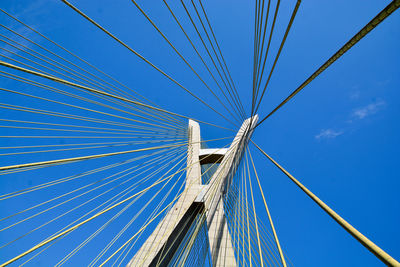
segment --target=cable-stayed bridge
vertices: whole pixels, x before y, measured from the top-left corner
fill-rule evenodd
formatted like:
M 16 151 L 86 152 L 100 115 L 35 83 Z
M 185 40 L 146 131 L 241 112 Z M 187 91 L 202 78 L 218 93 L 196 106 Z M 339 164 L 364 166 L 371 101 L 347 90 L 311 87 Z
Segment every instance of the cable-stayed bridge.
M 254 1 L 254 39 L 252 78 L 250 89 L 251 99 L 245 102 L 231 72 L 203 0 L 194 0 L 177 2 L 159 1 L 193 53 L 188 57 L 162 29 L 138 1 L 131 0 L 132 4 L 203 87 L 204 92 L 198 93 L 175 77 L 165 68 L 158 65 L 80 8 L 79 2 L 61 0 L 66 10 L 72 11 L 90 27 L 101 33 L 173 85 L 226 124 L 214 123 L 212 119 L 180 112 L 156 103 L 142 91 L 133 89 L 41 32 L 8 11 L 1 9 L 0 40 L 1 120 L 1 156 L 0 177 L 8 180 L 1 189 L 0 244 L 1 265 L 35 265 L 38 261 L 57 266 L 69 264 L 78 256 L 84 266 L 294 266 L 279 238 L 279 226 L 274 224 L 262 183 L 263 173 L 258 173 L 250 147 L 275 166 L 352 237 L 384 264 L 391 266 L 400 266 L 399 262 L 336 212 L 261 148 L 252 137 L 266 121 L 341 57 L 400 7 L 400 0 L 394 0 L 381 10 L 296 88 L 267 114 L 259 112 L 289 33 L 295 29 L 296 16 L 301 6 L 300 0 L 294 2 L 275 55 L 271 55 L 270 49 L 277 23 L 280 1 Z M 202 127 L 220 132 L 219 138 L 204 138 L 208 133 Z M 194 56 L 201 67 L 192 63 Z M 185 16 L 187 23 L 183 23 L 180 15 Z M 205 92 L 210 93 L 210 99 L 205 97 Z

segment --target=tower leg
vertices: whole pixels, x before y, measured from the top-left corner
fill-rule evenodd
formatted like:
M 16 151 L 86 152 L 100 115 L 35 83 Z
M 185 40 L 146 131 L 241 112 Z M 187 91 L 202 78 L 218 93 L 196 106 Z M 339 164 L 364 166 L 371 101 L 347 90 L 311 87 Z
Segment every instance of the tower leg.
M 213 266 L 217 267 L 221 267 L 223 266 L 228 267 L 232 267 L 236 266 L 236 262 L 231 236 L 229 232 L 221 197 L 218 201 L 217 207 L 213 215 L 209 214 L 207 217 L 211 216 L 209 225 L 208 226 L 208 234 L 210 245 Z

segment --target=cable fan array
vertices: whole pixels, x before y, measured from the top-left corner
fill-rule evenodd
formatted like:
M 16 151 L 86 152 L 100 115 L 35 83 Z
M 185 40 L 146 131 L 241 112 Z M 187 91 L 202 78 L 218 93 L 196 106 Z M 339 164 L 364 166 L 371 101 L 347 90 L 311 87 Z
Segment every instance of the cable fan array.
M 268 57 L 279 16 L 280 0 L 272 1 L 256 0 L 254 11 L 254 48 L 250 102 L 241 101 L 240 89 L 235 83 L 205 7 L 201 0 L 182 1 L 174 3 L 160 2 L 181 35 L 183 43 L 191 49 L 200 66 L 194 66 L 191 55 L 185 55 L 161 29 L 156 20 L 134 0 L 132 5 L 161 37 L 202 85 L 204 94 L 198 94 L 138 52 L 131 46 L 67 0 L 60 1 L 86 21 L 87 25 L 105 34 L 127 51 L 191 97 L 194 101 L 228 123 L 228 128 L 199 118 L 165 109 L 84 59 L 4 10 L 0 9 L 1 22 L 0 27 L 0 122 L 0 174 L 2 181 L 0 191 L 0 263 L 4 266 L 11 264 L 28 265 L 43 263 L 50 265 L 122 266 L 127 264 L 185 191 L 187 170 L 195 163 L 187 160 L 189 136 L 187 120 L 192 119 L 204 125 L 217 128 L 224 133 L 221 138 L 200 140 L 202 147 L 217 145 L 226 148 L 231 144 L 234 134 L 246 118 L 258 113 L 273 73 L 301 4 L 300 0 L 296 1 L 274 58 Z M 231 160 L 240 161 L 226 178 L 217 170 L 233 167 L 217 163 L 202 165 L 202 182 L 210 185 L 204 201 L 213 201 L 222 185 L 229 181 L 223 196 L 223 206 L 231 239 L 220 241 L 232 244 L 237 266 L 294 266 L 282 249 L 262 187 L 262 178 L 257 171 L 250 148 L 256 148 L 349 233 L 387 265 L 400 266 L 398 262 L 355 229 L 273 159 L 250 138 L 251 147 L 245 146 L 243 155 Z M 207 210 L 196 210 L 196 216 L 187 221 L 187 230 L 168 266 L 215 266 L 208 237 Z M 256 129 L 391 14 L 400 7 L 400 0 L 394 0 L 367 24 L 288 96 L 269 113 L 262 115 Z M 163 250 L 155 265 L 161 265 L 168 252 Z M 218 105 L 214 106 L 204 96 L 206 91 Z M 263 203 L 257 205 L 255 198 L 256 193 Z M 268 71 L 268 59 L 272 64 Z M 150 255 L 142 255 L 143 261 Z

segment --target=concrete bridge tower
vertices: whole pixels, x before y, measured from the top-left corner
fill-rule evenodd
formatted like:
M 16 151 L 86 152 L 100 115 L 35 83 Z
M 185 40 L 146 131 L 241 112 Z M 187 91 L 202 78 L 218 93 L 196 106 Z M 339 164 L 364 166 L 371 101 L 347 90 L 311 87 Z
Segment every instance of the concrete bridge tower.
M 251 136 L 258 119 L 256 115 L 244 121 L 229 148 L 211 149 L 202 149 L 199 123 L 189 119 L 188 139 L 189 138 L 187 157 L 187 171 L 185 188 L 181 196 L 157 226 L 129 263 L 128 266 L 168 266 L 175 257 L 183 242 L 187 242 L 187 235 L 192 233 L 190 229 L 201 213 L 206 226 L 212 265 L 217 266 L 236 266 L 235 254 L 232 244 L 231 236 L 229 232 L 223 205 L 223 196 L 229 189 L 231 180 L 237 169 L 244 151 Z M 202 184 L 201 164 L 220 163 L 207 184 Z

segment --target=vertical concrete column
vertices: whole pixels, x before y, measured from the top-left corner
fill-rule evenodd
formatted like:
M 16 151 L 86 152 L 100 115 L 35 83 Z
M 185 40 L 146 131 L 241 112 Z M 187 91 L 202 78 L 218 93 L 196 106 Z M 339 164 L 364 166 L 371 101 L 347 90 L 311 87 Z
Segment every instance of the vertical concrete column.
M 198 123 L 192 120 L 189 120 L 189 125 L 188 134 L 189 132 L 188 141 L 189 141 L 188 146 L 187 166 L 188 166 L 186 182 L 186 188 L 190 185 L 196 184 L 200 185 L 202 184 L 201 179 L 201 168 L 199 160 L 199 156 L 201 145 L 200 127 Z
M 187 172 L 185 189 L 182 195 L 158 225 L 129 263 L 127 266 L 150 266 L 154 258 L 160 253 L 162 249 L 167 250 L 164 246 L 177 226 L 182 227 L 179 223 L 182 219 L 197 196 L 204 186 L 201 185 L 201 170 L 199 161 L 200 143 L 200 128 L 198 123 L 192 120 L 189 120 L 187 163 Z
M 219 198 L 215 211 L 213 213 L 212 218 L 208 227 L 208 234 L 213 266 L 223 267 L 233 267 L 237 266 L 234 251 L 232 240 L 228 228 L 224 211 L 222 198 Z

